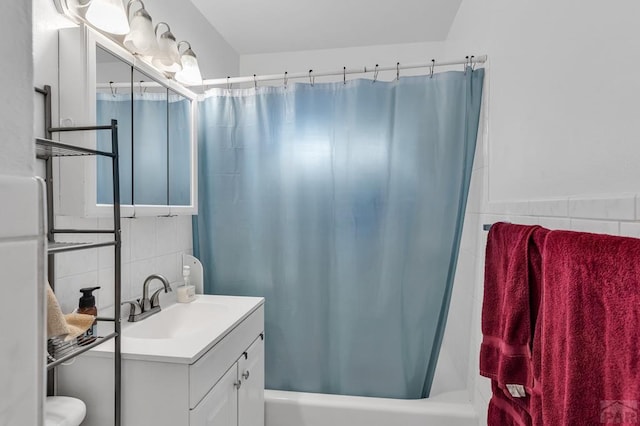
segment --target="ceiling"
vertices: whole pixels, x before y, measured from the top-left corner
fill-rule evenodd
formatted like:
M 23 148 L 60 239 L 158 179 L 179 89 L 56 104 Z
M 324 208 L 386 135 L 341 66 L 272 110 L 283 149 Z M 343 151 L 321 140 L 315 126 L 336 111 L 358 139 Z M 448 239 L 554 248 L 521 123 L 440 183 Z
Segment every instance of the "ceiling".
M 239 54 L 250 54 L 363 46 L 444 40 L 453 21 L 461 0 L 250 0 L 190 0 Z

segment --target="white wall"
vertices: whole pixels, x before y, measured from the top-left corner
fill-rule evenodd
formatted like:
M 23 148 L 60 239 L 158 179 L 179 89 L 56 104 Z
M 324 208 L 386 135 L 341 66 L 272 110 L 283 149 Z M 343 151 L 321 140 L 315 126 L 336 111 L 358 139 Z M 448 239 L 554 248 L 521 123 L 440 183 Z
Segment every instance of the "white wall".
M 0 268 L 4 297 L 0 298 L 0 390 L 0 425 L 33 425 L 41 423 L 41 407 L 38 401 L 42 391 L 43 372 L 41 367 L 42 345 L 39 341 L 42 331 L 42 316 L 36 311 L 42 304 L 42 289 L 38 287 L 38 235 L 40 231 L 38 217 L 38 188 L 32 179 L 35 161 L 33 137 L 33 107 L 34 103 L 31 22 L 31 2 L 1 2 L 0 7 L 0 35 L 6 42 L 1 45 L 4 102 L 0 106 L 0 196 L 2 203 L 0 210 Z
M 478 375 L 478 356 L 481 339 L 480 329 L 486 232 L 482 231 L 482 224 L 505 220 L 513 223 L 538 224 L 551 229 L 566 229 L 639 237 L 639 216 L 640 170 L 635 166 L 640 156 L 633 125 L 640 110 L 634 100 L 640 93 L 640 85 L 635 76 L 635 69 L 640 61 L 632 52 L 636 51 L 639 41 L 633 17 L 639 16 L 640 5 L 630 0 L 613 3 L 566 1 L 511 2 L 504 0 L 463 0 L 445 46 L 446 56 L 451 57 L 472 53 L 489 55 L 485 85 L 485 130 L 481 141 L 483 148 L 474 165 L 469 206 L 467 210 L 461 255 L 456 278 L 464 275 L 472 293 L 471 348 L 469 357 L 468 384 L 482 424 L 486 424 L 486 407 L 491 394 L 488 380 Z
M 0 175 L 11 175 L 32 176 L 34 169 L 34 145 L 31 141 L 31 130 L 24 131 L 33 122 L 33 67 L 31 53 L 31 2 L 11 2 L 7 3 L 3 2 L 0 7 L 0 30 L 4 40 L 2 51 L 3 97 L 4 101 L 0 106 L 1 117 L 0 126 L 0 134 L 2 138 L 0 153 Z
M 515 200 L 582 195 L 634 192 L 640 188 L 640 154 L 635 123 L 640 112 L 637 100 L 640 90 L 637 69 L 640 59 L 635 53 L 639 47 L 636 17 L 640 16 L 640 3 L 630 0 L 614 2 L 584 1 L 558 1 L 517 2 L 502 0 L 464 0 L 449 35 L 446 50 L 448 57 L 471 51 L 489 54 L 491 86 L 489 113 L 491 134 L 489 148 L 490 178 L 488 192 L 490 200 Z

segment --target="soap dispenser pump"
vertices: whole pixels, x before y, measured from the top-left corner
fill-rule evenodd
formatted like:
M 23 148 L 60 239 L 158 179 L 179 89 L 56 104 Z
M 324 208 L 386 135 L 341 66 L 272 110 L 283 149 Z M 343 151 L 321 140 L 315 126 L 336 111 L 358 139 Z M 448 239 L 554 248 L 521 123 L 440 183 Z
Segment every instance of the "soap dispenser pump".
M 81 288 L 80 291 L 83 295 L 80 297 L 78 306 L 77 313 L 90 315 L 97 316 L 97 310 L 95 302 L 95 298 L 92 292 L 95 290 L 100 289 L 100 287 L 95 287 Z M 87 330 L 86 335 L 89 336 L 94 336 L 95 334 L 96 322 L 94 321 L 93 325 Z

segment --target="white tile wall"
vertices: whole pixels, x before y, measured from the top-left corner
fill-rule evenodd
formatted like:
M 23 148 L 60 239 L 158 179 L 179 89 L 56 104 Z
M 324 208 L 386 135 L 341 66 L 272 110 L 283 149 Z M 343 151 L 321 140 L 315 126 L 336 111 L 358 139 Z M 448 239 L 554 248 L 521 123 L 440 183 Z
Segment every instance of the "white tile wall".
M 130 221 L 130 235 L 131 261 L 134 261 L 155 258 L 157 251 L 157 241 L 163 238 L 160 236 L 156 236 L 156 229 L 157 218 L 152 217 L 150 221 L 145 218 L 138 218 Z
M 548 229 L 553 230 L 565 230 L 571 228 L 571 221 L 569 218 L 559 217 L 540 217 L 538 224 Z
M 634 193 L 616 197 L 606 198 L 569 198 L 569 216 L 573 218 L 603 219 L 626 220 L 635 220 L 635 204 L 636 202 Z
M 631 237 L 640 238 L 640 223 L 625 222 L 621 222 L 620 225 L 620 235 L 623 236 Z
M 570 230 L 584 232 L 596 233 L 600 233 L 614 235 L 619 235 L 619 222 L 598 220 L 578 219 L 570 218 Z
M 4 299 L 8 303 L 3 303 L 0 312 L 0 333 L 2 343 L 0 345 L 0 360 L 3 366 L 0 370 L 2 385 L 0 392 L 0 424 L 9 425 L 36 424 L 37 423 L 24 423 L 26 418 L 36 421 L 32 418 L 34 410 L 39 406 L 37 393 L 41 381 L 37 379 L 41 374 L 38 370 L 40 363 L 38 359 L 38 331 L 43 328 L 39 321 L 43 317 L 37 314 L 38 304 L 37 273 L 36 261 L 38 246 L 36 237 L 15 241 L 5 241 L 0 237 L 0 268 L 3 278 Z
M 528 202 L 529 208 L 529 214 L 533 216 L 558 217 L 567 217 L 569 214 L 569 199 L 554 199 L 552 200 L 532 200 Z
M 181 259 L 183 253 L 192 254 L 192 239 L 191 216 L 175 216 L 171 217 L 155 217 L 125 218 L 121 219 L 122 239 L 122 301 L 141 297 L 143 280 L 153 273 L 163 274 L 172 284 L 178 283 L 181 278 Z M 95 293 L 99 310 L 107 309 L 113 305 L 114 297 L 113 287 L 114 275 L 114 251 L 111 246 L 100 249 L 60 254 L 56 256 L 56 293 L 64 313 L 70 312 L 77 307 L 80 287 L 101 286 Z M 112 219 L 97 219 L 60 216 L 56 218 L 56 227 L 81 228 L 109 228 L 113 226 Z M 72 236 L 60 235 L 60 241 L 95 241 L 96 235 Z M 107 241 L 111 239 L 111 235 L 101 235 L 97 237 L 99 241 Z
M 41 220 L 43 209 L 39 200 L 40 189 L 34 179 L 28 177 L 0 176 L 0 196 L 3 202 L 0 212 L 0 267 L 3 296 L 0 300 L 0 383 L 0 425 L 22 425 L 41 424 L 43 390 L 44 328 L 44 316 L 40 310 L 44 305 L 44 292 L 41 271 L 44 261 L 44 224 Z

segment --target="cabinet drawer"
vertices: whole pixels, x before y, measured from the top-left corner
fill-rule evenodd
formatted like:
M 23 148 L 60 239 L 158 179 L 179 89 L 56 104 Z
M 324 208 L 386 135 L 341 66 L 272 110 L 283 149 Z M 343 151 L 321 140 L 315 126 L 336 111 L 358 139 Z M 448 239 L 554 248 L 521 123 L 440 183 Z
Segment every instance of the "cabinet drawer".
M 264 307 L 261 306 L 243 321 L 218 343 L 193 364 L 189 366 L 189 408 L 194 409 L 209 391 L 238 359 L 264 329 Z

